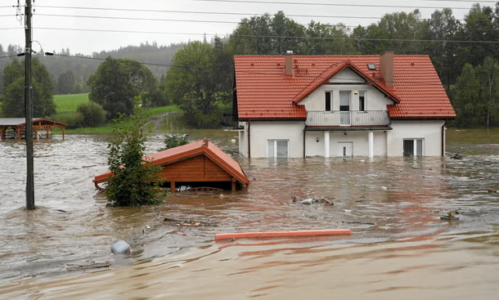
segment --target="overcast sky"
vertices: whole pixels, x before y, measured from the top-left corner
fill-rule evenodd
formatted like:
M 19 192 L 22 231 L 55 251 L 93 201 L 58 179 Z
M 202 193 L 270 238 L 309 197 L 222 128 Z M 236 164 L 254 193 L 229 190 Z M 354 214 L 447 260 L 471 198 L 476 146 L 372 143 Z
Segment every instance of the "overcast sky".
M 452 8 L 455 16 L 461 20 L 474 2 L 489 6 L 494 6 L 494 1 L 473 1 L 459 0 L 449 1 L 427 0 L 290 0 L 227 0 L 223 1 L 209 0 L 83 0 L 35 0 L 35 12 L 33 20 L 34 32 L 34 39 L 40 43 L 45 51 L 58 51 L 63 48 L 69 48 L 71 52 L 89 54 L 103 50 L 111 50 L 124 46 L 156 41 L 160 45 L 197 40 L 202 40 L 205 32 L 209 40 L 215 34 L 222 36 L 232 32 L 241 18 L 266 13 L 273 14 L 280 10 L 301 24 L 306 24 L 312 19 L 325 23 L 335 24 L 341 22 L 349 26 L 366 25 L 377 21 L 383 14 L 402 11 L 409 12 L 419 7 L 424 18 L 428 18 L 434 10 L 446 7 Z M 9 44 L 24 45 L 24 36 L 23 25 L 16 18 L 16 9 L 10 6 L 17 4 L 17 0 L 0 0 L 0 43 L 5 47 Z M 310 5 L 272 4 L 255 2 L 283 2 L 308 3 Z M 157 32 L 158 34 L 147 33 L 105 32 L 104 31 L 126 31 Z M 343 4 L 353 6 L 313 5 L 309 3 Z M 119 17 L 146 19 L 148 20 L 130 20 L 110 19 Z M 66 6 L 92 8 L 98 9 L 82 9 L 60 8 Z M 393 7 L 366 7 L 362 5 L 384 5 Z M 126 9 L 130 11 L 121 11 L 105 10 L 101 8 L 114 9 Z M 237 13 L 234 15 L 213 14 L 224 12 Z M 296 17 L 291 15 L 311 15 L 314 17 Z M 89 18 L 76 16 L 94 16 L 107 18 Z M 151 19 L 168 19 L 177 21 L 159 21 Z M 84 29 L 97 31 L 78 31 L 74 29 Z M 39 50 L 39 45 L 34 43 L 34 49 Z M 182 11 L 191 13 L 167 12 L 167 11 Z M 364 18 L 347 18 L 343 16 L 352 16 Z M 210 22 L 194 22 L 195 20 L 212 21 Z M 238 1 L 244 1 L 247 3 L 234 3 Z M 23 4 L 26 0 L 19 0 Z M 58 28 L 64 30 L 52 30 Z

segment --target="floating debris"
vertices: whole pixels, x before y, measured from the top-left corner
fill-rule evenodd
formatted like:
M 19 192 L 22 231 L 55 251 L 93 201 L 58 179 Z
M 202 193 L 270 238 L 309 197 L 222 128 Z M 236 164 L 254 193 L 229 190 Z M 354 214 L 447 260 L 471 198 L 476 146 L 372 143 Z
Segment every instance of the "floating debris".
M 129 244 L 122 240 L 120 240 L 112 245 L 111 249 L 113 253 L 129 253 L 131 252 L 131 248 Z

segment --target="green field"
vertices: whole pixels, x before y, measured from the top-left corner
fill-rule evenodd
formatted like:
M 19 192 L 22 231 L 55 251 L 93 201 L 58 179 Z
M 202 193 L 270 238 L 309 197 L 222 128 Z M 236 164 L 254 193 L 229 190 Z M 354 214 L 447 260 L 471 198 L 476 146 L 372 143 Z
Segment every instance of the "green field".
M 56 114 L 50 117 L 58 122 L 64 120 L 64 116 L 75 112 L 79 104 L 89 102 L 88 93 L 81 94 L 54 95 L 54 101 L 56 105 Z M 171 105 L 162 107 L 146 108 L 140 114 L 155 123 L 159 122 L 159 124 L 155 125 L 156 128 L 162 130 L 169 127 L 170 122 L 168 121 L 177 116 L 171 115 L 173 116 L 159 118 L 164 114 L 171 111 L 177 111 L 180 109 L 175 105 Z M 67 133 L 108 133 L 113 130 L 110 123 L 97 127 L 70 129 L 66 130 Z M 175 122 L 176 125 L 181 122 Z M 53 128 L 56 132 L 57 129 Z
M 84 93 L 80 94 L 57 95 L 54 96 L 54 101 L 56 105 L 56 109 L 57 113 L 68 112 L 75 112 L 79 104 L 85 103 L 89 101 L 88 94 L 89 93 Z

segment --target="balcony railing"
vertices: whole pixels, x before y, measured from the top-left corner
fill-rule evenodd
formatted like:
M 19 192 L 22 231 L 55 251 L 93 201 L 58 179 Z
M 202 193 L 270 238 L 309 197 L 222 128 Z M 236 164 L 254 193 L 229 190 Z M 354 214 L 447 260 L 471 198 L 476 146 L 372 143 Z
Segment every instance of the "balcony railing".
M 333 112 L 323 111 L 308 111 L 306 123 L 307 126 L 386 126 L 390 124 L 390 119 L 387 111 L 383 111 L 337 111 Z

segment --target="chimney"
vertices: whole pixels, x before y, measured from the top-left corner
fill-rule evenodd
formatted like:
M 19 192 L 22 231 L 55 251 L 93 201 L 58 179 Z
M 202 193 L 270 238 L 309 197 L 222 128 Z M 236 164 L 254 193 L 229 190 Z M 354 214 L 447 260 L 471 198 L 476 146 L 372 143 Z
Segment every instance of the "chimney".
M 285 75 L 288 76 L 293 76 L 293 55 L 293 51 L 289 50 L 286 52 L 285 59 Z
M 383 52 L 380 56 L 380 71 L 383 78 L 386 86 L 391 87 L 393 86 L 394 78 L 394 64 L 393 59 L 394 55 L 393 51 L 385 51 L 387 52 Z

